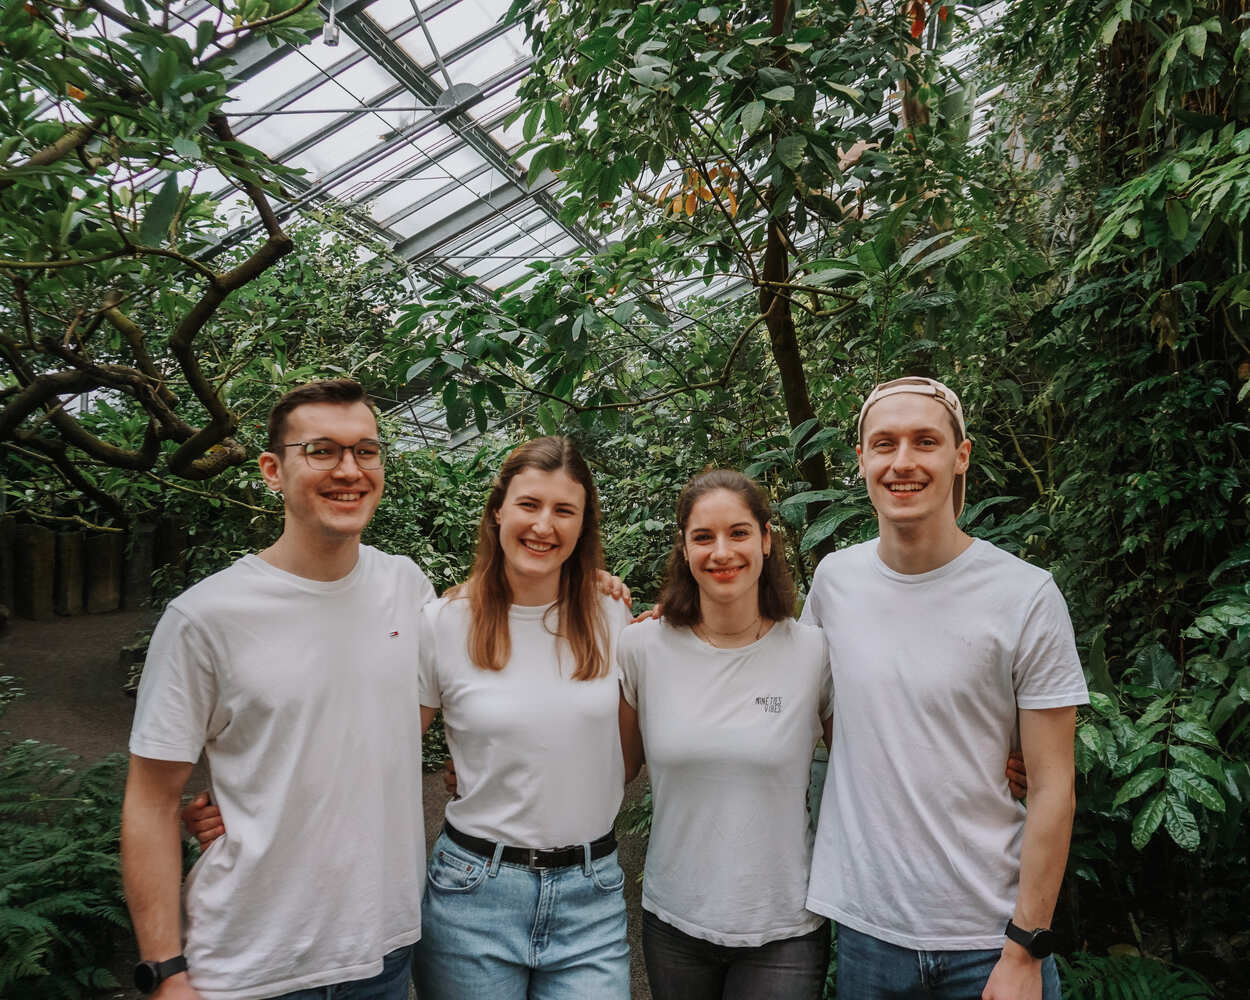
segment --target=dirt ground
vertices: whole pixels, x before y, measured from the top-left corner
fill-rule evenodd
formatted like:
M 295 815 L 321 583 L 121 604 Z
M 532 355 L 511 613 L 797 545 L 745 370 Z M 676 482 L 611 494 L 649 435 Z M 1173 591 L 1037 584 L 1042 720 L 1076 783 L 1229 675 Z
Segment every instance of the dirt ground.
M 0 637 L 0 674 L 15 675 L 26 694 L 8 709 L 0 725 L 18 739 L 31 738 L 62 745 L 90 760 L 126 749 L 134 702 L 121 692 L 126 672 L 119 664 L 118 653 L 148 622 L 142 612 L 118 612 L 109 614 L 76 616 L 42 623 L 11 618 L 8 632 Z M 627 877 L 625 889 L 629 924 L 633 1000 L 651 1000 L 640 953 L 640 877 L 646 844 L 637 836 L 621 840 L 620 860 Z M 427 844 L 437 835 L 447 797 L 438 774 L 424 776 L 423 791 Z M 134 951 L 128 950 L 119 954 L 116 969 L 121 981 L 128 982 Z M 139 994 L 128 990 L 111 993 L 110 1000 L 139 1000 Z M 197 790 L 205 785 L 205 773 L 199 770 L 190 787 Z M 642 793 L 641 779 L 627 793 L 627 802 Z

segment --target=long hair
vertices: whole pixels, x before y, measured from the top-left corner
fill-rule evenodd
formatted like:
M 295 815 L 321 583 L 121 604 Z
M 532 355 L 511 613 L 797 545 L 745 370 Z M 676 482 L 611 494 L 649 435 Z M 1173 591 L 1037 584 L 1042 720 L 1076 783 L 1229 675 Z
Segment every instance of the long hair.
M 490 492 L 479 525 L 475 559 L 466 584 L 451 591 L 451 596 L 469 599 L 470 621 L 467 645 L 470 658 L 481 669 L 502 670 L 512 655 L 509 616 L 513 595 L 507 576 L 496 518 L 514 476 L 531 467 L 547 472 L 562 470 L 585 489 L 585 503 L 581 533 L 572 553 L 561 566 L 558 600 L 559 633 L 570 645 L 575 667 L 573 680 L 588 680 L 606 676 L 609 671 L 607 626 L 600 608 L 596 573 L 604 564 L 599 527 L 600 514 L 599 501 L 589 468 L 570 438 L 551 436 L 534 439 L 513 450 L 506 458 Z
M 702 620 L 699 590 L 684 552 L 684 537 L 693 508 L 700 498 L 715 490 L 726 490 L 738 496 L 750 510 L 762 533 L 767 529 L 771 536 L 770 552 L 764 559 L 758 587 L 758 607 L 760 616 L 774 621 L 793 616 L 795 603 L 794 584 L 784 555 L 784 540 L 779 531 L 770 527 L 770 508 L 767 496 L 755 481 L 733 469 L 710 469 L 695 476 L 684 487 L 676 504 L 677 534 L 667 564 L 666 575 L 660 598 L 664 619 L 677 626 L 693 626 Z

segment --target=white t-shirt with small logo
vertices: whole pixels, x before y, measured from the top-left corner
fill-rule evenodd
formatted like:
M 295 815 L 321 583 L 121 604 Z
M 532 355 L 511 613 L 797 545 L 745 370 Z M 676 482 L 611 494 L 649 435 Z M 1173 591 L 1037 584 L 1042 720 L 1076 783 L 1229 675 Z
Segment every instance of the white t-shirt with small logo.
M 421 704 L 442 709 L 448 746 L 456 768 L 459 797 L 446 805 L 446 819 L 461 832 L 511 846 L 546 849 L 590 842 L 610 832 L 623 796 L 624 772 L 618 725 L 619 685 L 613 657 L 616 638 L 629 618 L 624 604 L 603 596 L 600 605 L 607 624 L 609 673 L 595 680 L 571 680 L 575 665 L 569 644 L 556 635 L 559 623 L 557 606 L 528 607 L 513 605 L 509 614 L 511 657 L 503 670 L 482 669 L 468 655 L 469 600 L 445 597 L 426 608 L 423 616 L 427 639 L 421 647 Z
M 643 882 L 643 907 L 687 935 L 725 946 L 749 947 L 808 933 L 821 925 L 822 918 L 804 909 L 813 839 L 806 800 L 813 751 L 832 708 L 826 644 L 822 633 L 789 619 L 777 623 L 761 639 L 741 649 L 716 649 L 690 631 L 653 619 L 625 629 L 618 654 L 624 699 L 637 710 L 653 792 L 654 812 Z
M 250 554 L 172 600 L 153 634 L 138 694 L 129 751 L 144 758 L 194 763 L 204 751 L 227 832 L 205 850 L 183 887 L 185 951 L 191 984 L 205 1000 L 252 1000 L 379 975 L 385 954 L 419 939 L 425 851 L 421 788 L 421 739 L 417 678 L 420 608 L 436 596 L 428 579 L 411 560 L 361 545 L 354 570 L 340 580 L 321 582 L 289 574 Z

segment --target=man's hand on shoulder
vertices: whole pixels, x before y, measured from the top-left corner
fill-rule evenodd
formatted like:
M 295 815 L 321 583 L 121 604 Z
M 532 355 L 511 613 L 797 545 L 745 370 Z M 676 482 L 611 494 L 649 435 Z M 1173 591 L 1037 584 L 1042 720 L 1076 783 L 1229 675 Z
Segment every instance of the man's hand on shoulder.
M 982 1000 L 1041 1000 L 1043 993 L 1042 989 L 1041 960 L 1033 958 L 1024 948 L 1009 940 L 1004 946 L 1003 953 L 993 970 L 982 994 Z
M 600 591 L 604 595 L 623 602 L 627 608 L 632 606 L 632 596 L 629 589 L 624 583 L 622 579 L 603 570 L 597 570 L 597 584 Z

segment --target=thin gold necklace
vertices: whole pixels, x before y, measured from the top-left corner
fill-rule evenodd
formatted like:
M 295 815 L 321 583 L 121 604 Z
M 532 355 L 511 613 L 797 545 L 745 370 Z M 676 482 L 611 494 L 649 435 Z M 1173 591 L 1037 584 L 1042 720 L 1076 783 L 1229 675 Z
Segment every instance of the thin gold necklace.
M 763 628 L 762 616 L 757 615 L 756 619 L 750 624 L 744 628 L 735 632 L 725 633 L 713 633 L 702 621 L 698 625 L 698 629 L 702 631 L 704 641 L 716 648 L 727 648 L 721 646 L 712 639 L 713 635 L 731 639 L 742 635 L 752 629 L 756 629 L 755 634 L 751 641 L 758 641 L 762 634 Z

